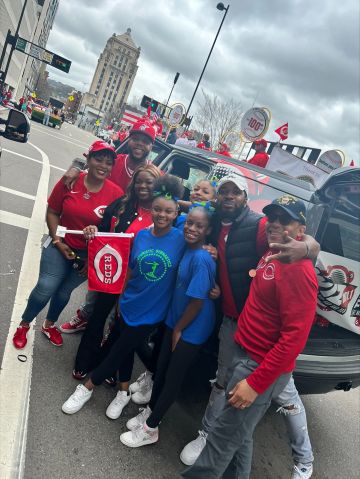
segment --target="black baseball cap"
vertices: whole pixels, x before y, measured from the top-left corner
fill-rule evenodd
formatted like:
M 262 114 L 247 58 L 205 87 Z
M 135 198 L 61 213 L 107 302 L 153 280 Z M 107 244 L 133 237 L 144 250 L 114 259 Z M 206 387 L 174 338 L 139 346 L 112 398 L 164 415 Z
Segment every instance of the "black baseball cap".
M 266 215 L 270 214 L 274 206 L 280 208 L 288 214 L 292 219 L 297 221 L 305 225 L 306 223 L 306 207 L 303 201 L 293 196 L 289 195 L 284 195 L 272 201 L 272 203 L 264 207 L 262 211 Z

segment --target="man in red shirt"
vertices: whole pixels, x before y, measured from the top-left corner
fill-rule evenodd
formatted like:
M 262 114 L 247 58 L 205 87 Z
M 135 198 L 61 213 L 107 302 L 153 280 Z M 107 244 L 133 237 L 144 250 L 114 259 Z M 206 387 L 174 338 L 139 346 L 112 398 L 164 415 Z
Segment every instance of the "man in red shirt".
M 308 258 L 294 263 L 284 264 L 273 258 L 274 251 L 270 250 L 263 255 L 256 269 L 249 272 L 253 278 L 248 298 L 238 320 L 238 325 L 234 336 L 233 361 L 226 383 L 227 399 L 207 438 L 205 447 L 195 464 L 180 476 L 185 479 L 204 479 L 224 477 L 225 470 L 227 478 L 249 479 L 251 469 L 253 433 L 256 426 L 270 405 L 272 398 L 278 396 L 290 380 L 297 356 L 303 350 L 314 320 L 317 300 L 317 279 L 312 263 Z M 306 209 L 302 201 L 285 194 L 263 209 L 267 217 L 266 234 L 269 245 L 282 244 L 285 230 L 290 237 L 296 239 L 301 238 L 305 233 Z
M 232 157 L 229 150 L 230 150 L 229 146 L 225 143 L 223 143 L 223 142 L 219 144 L 219 151 L 218 149 L 215 153 L 225 156 L 230 157 Z
M 248 163 L 259 166 L 265 168 L 269 159 L 269 155 L 265 151 L 267 147 L 267 142 L 264 138 L 259 140 L 254 141 L 254 148 L 256 152 L 254 156 L 250 159 L 249 158 Z
M 146 164 L 148 156 L 152 148 L 156 136 L 156 132 L 153 126 L 147 122 L 142 120 L 134 124 L 129 133 L 128 148 L 129 154 L 119 154 L 116 159 L 115 165 L 109 178 L 112 181 L 125 192 L 132 178 L 135 169 L 141 165 Z M 74 160 L 72 165 L 63 176 L 63 180 L 66 186 L 70 189 L 72 185 L 76 180 L 80 172 L 86 166 L 79 160 Z

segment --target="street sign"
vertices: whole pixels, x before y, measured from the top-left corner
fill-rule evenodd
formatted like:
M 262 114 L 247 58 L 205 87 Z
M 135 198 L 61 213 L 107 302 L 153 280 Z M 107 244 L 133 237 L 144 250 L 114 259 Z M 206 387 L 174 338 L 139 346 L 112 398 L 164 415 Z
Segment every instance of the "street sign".
M 68 98 L 68 100 L 71 102 L 75 100 L 73 99 L 75 99 L 73 95 L 70 95 Z
M 52 66 L 55 68 L 68 73 L 71 65 L 71 61 L 58 55 L 20 37 L 16 37 L 15 49 Z
M 17 38 L 15 46 L 15 49 L 21 51 L 25 53 L 26 48 L 27 44 L 27 41 L 25 39 L 18 37 L 20 38 Z

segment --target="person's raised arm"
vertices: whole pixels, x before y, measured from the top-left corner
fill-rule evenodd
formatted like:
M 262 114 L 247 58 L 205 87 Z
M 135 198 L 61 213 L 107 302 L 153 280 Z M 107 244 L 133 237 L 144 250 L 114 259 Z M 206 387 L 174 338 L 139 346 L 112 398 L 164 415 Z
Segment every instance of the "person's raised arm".
M 68 169 L 64 174 L 62 178 L 63 181 L 66 187 L 70 190 L 71 190 L 73 186 L 80 174 L 80 172 L 86 169 L 86 162 L 78 158 L 74 159 L 71 165 Z

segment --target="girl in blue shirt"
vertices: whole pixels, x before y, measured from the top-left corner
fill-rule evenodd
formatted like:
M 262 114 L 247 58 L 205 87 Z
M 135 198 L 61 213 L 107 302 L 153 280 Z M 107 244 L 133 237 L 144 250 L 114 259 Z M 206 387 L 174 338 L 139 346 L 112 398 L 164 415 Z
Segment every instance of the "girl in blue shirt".
M 116 340 L 108 339 L 112 346 L 110 352 L 98 367 L 92 371 L 89 378 L 84 385 L 80 384 L 62 407 L 63 412 L 70 414 L 76 413 L 91 397 L 94 387 L 101 384 L 105 379 L 112 375 L 114 370 L 119 370 L 120 389 L 115 398 L 107 409 L 106 414 L 111 420 L 120 417 L 123 407 L 130 401 L 129 387 L 134 359 L 134 353 L 161 321 L 165 320 L 174 287 L 178 265 L 183 255 L 185 247 L 184 237 L 180 231 L 172 226 L 178 211 L 177 199 L 182 196 L 183 188 L 178 178 L 170 175 L 165 175 L 155 180 L 152 207 L 153 227 L 139 232 L 135 239 L 130 257 L 126 288 L 119 302 L 119 320 L 116 324 L 116 331 L 112 333 Z
M 120 436 L 121 442 L 130 447 L 139 447 L 143 445 L 151 444 L 158 441 L 158 426 L 166 412 L 175 400 L 180 390 L 182 382 L 189 368 L 204 342 L 208 339 L 214 327 L 215 321 L 215 312 L 213 303 L 208 294 L 215 284 L 216 263 L 203 246 L 210 231 L 210 218 L 209 209 L 203 206 L 195 207 L 188 213 L 184 228 L 184 236 L 187 247 L 180 263 L 173 297 L 166 319 L 166 328 L 158 361 L 153 389 L 149 405 L 135 417 L 127 422 L 128 431 Z

